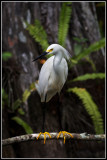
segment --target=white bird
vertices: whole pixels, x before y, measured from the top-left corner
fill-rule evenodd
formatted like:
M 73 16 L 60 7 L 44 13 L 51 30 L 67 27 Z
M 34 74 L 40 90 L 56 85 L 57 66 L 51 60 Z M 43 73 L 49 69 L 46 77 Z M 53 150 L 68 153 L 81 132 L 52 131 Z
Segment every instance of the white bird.
M 51 44 L 44 53 L 35 59 L 32 61 L 34 61 L 46 55 L 53 54 L 53 56 L 49 58 L 48 59 L 43 65 L 40 72 L 39 77 L 38 84 L 36 84 L 36 88 L 41 98 L 41 102 L 49 102 L 52 97 L 57 93 L 60 94 L 60 92 L 66 81 L 68 74 L 68 68 L 67 61 L 69 61 L 71 57 L 71 56 L 67 50 L 60 45 L 58 44 Z M 45 113 L 43 113 L 43 132 L 44 132 L 44 125 L 45 117 Z M 47 135 L 47 132 L 43 133 L 44 134 L 46 133 Z M 63 131 L 64 133 L 65 135 L 65 131 Z M 43 134 L 42 133 L 41 131 L 40 134 Z M 39 135 L 37 139 L 38 139 L 40 135 Z M 45 144 L 45 140 L 44 138 L 44 142 Z M 59 135 L 61 134 L 60 132 Z M 48 135 L 50 136 L 49 133 Z M 46 137 L 45 135 L 44 137 Z
M 40 58 L 45 55 L 53 54 L 53 56 L 48 59 L 44 64 L 41 69 L 39 76 L 38 84 L 36 84 L 36 88 L 41 98 L 41 102 L 48 102 L 56 93 L 60 94 L 60 92 L 66 81 L 68 74 L 68 69 L 67 60 L 71 59 L 70 58 L 70 55 L 68 51 L 64 48 L 58 44 L 52 44 L 47 48 L 46 52 L 44 52 L 41 56 L 37 57 L 34 61 Z

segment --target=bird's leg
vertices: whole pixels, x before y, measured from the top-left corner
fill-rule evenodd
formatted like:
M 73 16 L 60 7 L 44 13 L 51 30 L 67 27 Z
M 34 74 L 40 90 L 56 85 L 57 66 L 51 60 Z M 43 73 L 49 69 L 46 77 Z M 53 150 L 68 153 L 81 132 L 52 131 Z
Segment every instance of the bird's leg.
M 43 135 L 44 133 L 44 143 L 45 145 L 46 137 L 46 133 L 51 139 L 51 135 L 47 132 L 45 132 L 45 119 L 46 105 L 46 95 L 45 97 L 45 101 L 42 107 L 43 117 L 42 131 L 43 132 L 40 132 L 37 138 L 37 141 L 42 133 Z
M 60 108 L 61 108 L 60 96 L 58 95 L 57 110 L 58 112 L 58 118 L 59 122 L 60 130 L 64 130 L 62 128 L 62 123 L 61 122 L 62 116 Z
M 45 117 L 46 107 L 46 103 L 45 101 L 42 107 L 43 119 L 42 124 L 43 122 L 42 127 L 42 132 L 46 131 L 45 130 Z
M 73 138 L 72 134 L 68 132 L 64 131 L 63 130 L 61 120 L 62 119 L 62 115 L 60 109 L 61 104 L 60 100 L 60 96 L 58 99 L 58 103 L 57 107 L 58 111 L 58 115 L 60 127 L 60 131 L 61 130 L 58 134 L 57 139 L 59 138 L 62 133 L 64 138 L 64 143 L 65 145 L 65 141 L 66 137 L 65 134 L 67 134 L 71 136 Z

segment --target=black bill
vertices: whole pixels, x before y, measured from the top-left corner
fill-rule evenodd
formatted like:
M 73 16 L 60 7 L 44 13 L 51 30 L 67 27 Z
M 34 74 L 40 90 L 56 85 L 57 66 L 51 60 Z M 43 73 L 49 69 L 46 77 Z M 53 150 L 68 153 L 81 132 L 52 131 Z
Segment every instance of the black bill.
M 47 51 L 43 52 L 42 54 L 32 61 L 32 62 L 42 58 L 44 56 L 48 54 L 50 52 L 45 52 Z

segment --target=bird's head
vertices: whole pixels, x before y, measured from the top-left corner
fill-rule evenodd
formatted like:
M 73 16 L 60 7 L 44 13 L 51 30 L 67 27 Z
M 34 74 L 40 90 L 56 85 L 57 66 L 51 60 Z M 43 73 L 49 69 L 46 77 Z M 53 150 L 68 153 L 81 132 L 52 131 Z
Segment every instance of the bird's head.
M 52 54 L 55 55 L 59 53 L 60 51 L 62 53 L 64 58 L 68 60 L 72 57 L 71 56 L 67 50 L 60 45 L 58 44 L 53 44 L 49 46 L 46 51 L 48 54 Z
M 72 57 L 71 56 L 67 50 L 60 45 L 58 44 L 53 44 L 49 46 L 45 52 L 42 52 L 44 53 L 40 55 L 40 56 L 33 60 L 34 61 L 46 55 L 52 54 L 55 55 L 59 53 L 60 51 L 62 53 L 64 58 L 68 60 Z
M 57 44 L 53 44 L 49 46 L 46 51 L 48 54 L 48 55 L 51 54 L 55 54 L 53 55 L 57 54 L 60 49 L 61 46 Z

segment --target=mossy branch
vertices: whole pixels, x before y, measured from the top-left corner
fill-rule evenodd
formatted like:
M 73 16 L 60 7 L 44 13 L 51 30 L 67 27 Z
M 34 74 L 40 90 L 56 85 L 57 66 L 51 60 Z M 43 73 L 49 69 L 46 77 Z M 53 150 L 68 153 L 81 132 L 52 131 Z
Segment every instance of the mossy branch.
M 105 141 L 105 134 L 95 135 L 84 133 L 71 133 L 73 137 L 72 139 L 71 136 L 68 134 L 65 135 L 66 139 L 78 140 L 87 141 Z M 28 134 L 14 137 L 2 140 L 2 145 L 4 146 L 9 145 L 14 143 L 18 143 L 26 141 L 34 141 L 32 140 L 36 141 L 34 142 L 35 144 L 37 140 L 36 140 L 39 134 L 40 133 L 36 133 L 34 134 Z M 51 138 L 51 139 L 49 137 L 50 136 L 46 135 L 46 139 L 48 140 L 55 139 L 57 139 L 58 133 L 56 133 L 52 132 L 51 134 L 50 132 Z M 41 134 L 38 140 L 44 140 L 44 135 Z M 59 138 L 62 139 L 63 139 L 63 135 L 61 134 Z

